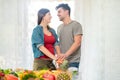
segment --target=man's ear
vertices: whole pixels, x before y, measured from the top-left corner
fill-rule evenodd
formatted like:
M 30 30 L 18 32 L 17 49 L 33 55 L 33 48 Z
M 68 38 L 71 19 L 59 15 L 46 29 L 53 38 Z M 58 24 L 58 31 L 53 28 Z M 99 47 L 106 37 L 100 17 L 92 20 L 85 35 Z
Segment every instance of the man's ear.
M 66 9 L 66 14 L 70 15 L 69 14 L 69 11 L 67 10 Z

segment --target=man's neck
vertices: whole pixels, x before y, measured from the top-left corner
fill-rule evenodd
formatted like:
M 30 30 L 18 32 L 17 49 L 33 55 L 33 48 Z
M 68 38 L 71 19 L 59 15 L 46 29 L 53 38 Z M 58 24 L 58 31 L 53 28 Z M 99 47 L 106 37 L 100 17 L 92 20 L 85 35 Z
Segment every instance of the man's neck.
M 70 17 L 66 17 L 63 21 L 64 25 L 66 25 L 70 23 L 72 21 Z

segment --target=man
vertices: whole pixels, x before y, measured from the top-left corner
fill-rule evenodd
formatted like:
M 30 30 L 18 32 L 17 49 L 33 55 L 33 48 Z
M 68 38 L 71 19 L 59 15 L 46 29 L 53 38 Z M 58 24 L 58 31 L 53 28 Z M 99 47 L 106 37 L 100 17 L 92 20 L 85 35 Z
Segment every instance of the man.
M 57 16 L 60 18 L 58 19 L 64 23 L 62 24 L 58 27 L 58 36 L 60 41 L 60 45 L 61 53 L 58 55 L 62 60 L 67 59 L 69 62 L 69 67 L 75 67 L 79 68 L 79 65 L 81 53 L 80 50 L 81 52 L 80 46 L 81 48 L 82 33 L 83 35 L 82 30 L 81 24 L 76 21 L 71 20 L 70 15 L 70 6 L 69 8 L 68 4 L 61 3 L 63 4 L 60 4 L 56 7 L 57 13 L 58 11 Z

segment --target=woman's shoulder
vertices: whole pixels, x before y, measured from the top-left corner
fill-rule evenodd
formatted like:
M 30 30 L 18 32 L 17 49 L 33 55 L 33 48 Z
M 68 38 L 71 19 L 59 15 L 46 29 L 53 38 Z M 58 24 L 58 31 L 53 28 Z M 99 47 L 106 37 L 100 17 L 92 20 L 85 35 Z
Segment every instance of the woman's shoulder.
M 56 33 L 55 29 L 51 28 L 50 27 L 50 32 L 52 32 L 55 36 L 56 34 Z
M 42 30 L 42 27 L 39 25 L 37 25 L 33 30 L 33 31 L 37 31 Z
M 51 31 L 55 31 L 56 30 L 52 28 L 48 29 Z

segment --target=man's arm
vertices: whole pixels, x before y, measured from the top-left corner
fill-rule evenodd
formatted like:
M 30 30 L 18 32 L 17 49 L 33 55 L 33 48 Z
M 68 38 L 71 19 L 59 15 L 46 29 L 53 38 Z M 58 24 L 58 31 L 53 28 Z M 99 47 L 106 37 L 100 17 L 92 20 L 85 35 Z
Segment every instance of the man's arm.
M 56 46 L 55 47 L 57 55 L 61 54 L 60 48 L 58 45 Z

